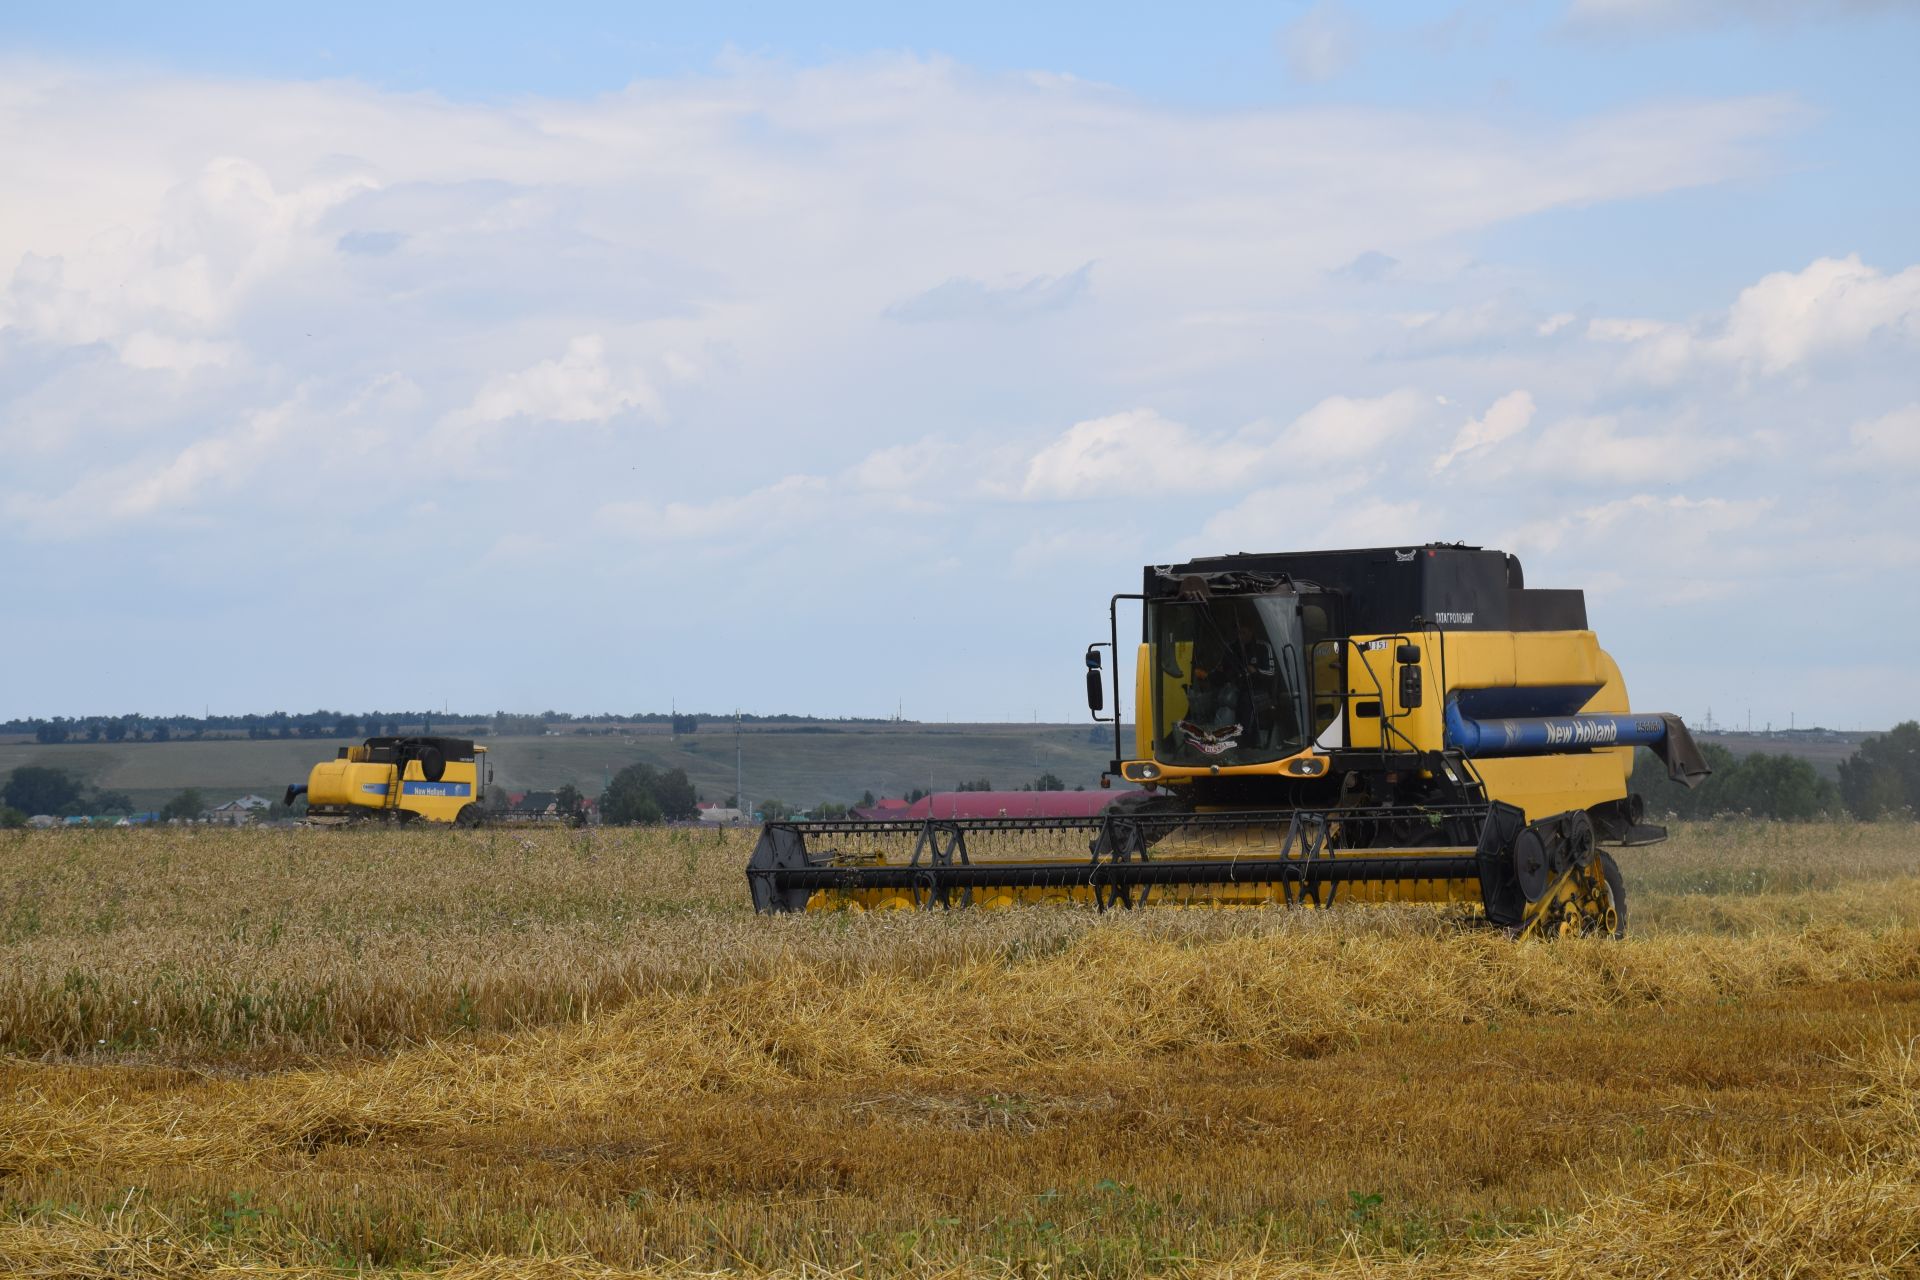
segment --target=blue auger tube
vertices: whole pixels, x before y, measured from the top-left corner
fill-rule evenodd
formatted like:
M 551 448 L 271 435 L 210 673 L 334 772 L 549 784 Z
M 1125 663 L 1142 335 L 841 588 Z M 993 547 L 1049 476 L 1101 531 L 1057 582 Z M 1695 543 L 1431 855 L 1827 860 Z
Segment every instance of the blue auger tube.
M 1467 757 L 1492 757 L 1543 754 L 1601 748 L 1643 746 L 1660 747 L 1668 736 L 1668 722 L 1664 715 L 1591 713 L 1558 716 L 1475 720 L 1465 717 L 1456 701 L 1449 701 L 1444 712 L 1445 745 L 1461 750 Z

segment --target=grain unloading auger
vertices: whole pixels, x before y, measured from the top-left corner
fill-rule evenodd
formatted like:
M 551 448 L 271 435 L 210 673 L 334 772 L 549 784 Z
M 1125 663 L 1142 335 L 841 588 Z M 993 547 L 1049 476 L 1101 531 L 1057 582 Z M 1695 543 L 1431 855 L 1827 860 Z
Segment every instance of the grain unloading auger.
M 1685 726 L 1673 715 L 1630 712 L 1621 673 L 1588 628 L 1581 591 L 1526 589 L 1516 558 L 1474 547 L 1434 545 L 1413 548 L 1228 556 L 1146 569 L 1142 592 L 1112 597 L 1109 640 L 1087 650 L 1087 687 L 1094 718 L 1114 723 L 1115 756 L 1107 771 L 1145 789 L 1121 795 L 1099 816 L 766 823 L 746 872 L 757 910 L 995 907 L 1025 902 L 1208 906 L 1415 902 L 1448 907 L 1520 934 L 1616 934 L 1625 930 L 1625 887 L 1606 847 L 1664 840 L 1627 786 L 1635 746 L 1655 749 L 1675 780 L 1694 786 L 1708 772 Z M 1117 661 L 1108 716 L 1101 650 L 1119 651 L 1120 601 L 1143 607 L 1134 683 L 1137 713 L 1131 753 L 1122 748 Z

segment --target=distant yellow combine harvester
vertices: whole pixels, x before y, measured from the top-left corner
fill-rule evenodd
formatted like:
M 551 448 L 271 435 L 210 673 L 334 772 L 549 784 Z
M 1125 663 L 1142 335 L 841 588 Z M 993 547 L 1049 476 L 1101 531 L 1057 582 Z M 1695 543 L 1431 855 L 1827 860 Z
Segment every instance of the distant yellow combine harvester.
M 1622 934 L 1627 904 L 1617 865 L 1600 846 L 1664 840 L 1627 786 L 1636 745 L 1657 750 L 1674 778 L 1691 787 L 1708 773 L 1687 729 L 1675 715 L 1632 713 L 1620 671 L 1589 629 L 1581 591 L 1527 589 L 1518 559 L 1496 550 L 1436 544 L 1403 548 L 1229 556 L 1145 568 L 1142 591 L 1111 597 L 1110 638 L 1087 649 L 1087 693 L 1094 719 L 1114 723 L 1114 756 L 1107 774 L 1140 785 L 1095 817 L 766 823 L 747 870 L 755 907 L 763 911 L 1007 905 L 1038 901 L 1202 906 L 1414 902 L 1451 906 L 1518 934 Z M 1137 712 L 1131 752 L 1122 745 L 1117 662 L 1111 716 L 1104 715 L 1103 648 L 1119 653 L 1118 604 L 1137 600 L 1143 613 L 1133 682 Z
M 472 827 L 484 819 L 491 777 L 486 748 L 466 739 L 436 736 L 370 737 L 360 745 L 340 748 L 337 758 L 314 765 L 306 783 L 289 785 L 284 801 L 289 807 L 302 795 L 306 796 L 308 821 L 318 825 L 338 825 L 357 820 L 426 821 Z

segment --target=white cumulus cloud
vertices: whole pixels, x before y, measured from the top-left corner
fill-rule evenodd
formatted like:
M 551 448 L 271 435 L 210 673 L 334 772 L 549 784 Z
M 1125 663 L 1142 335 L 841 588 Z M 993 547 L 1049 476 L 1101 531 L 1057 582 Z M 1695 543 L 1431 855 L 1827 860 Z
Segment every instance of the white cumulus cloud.
M 1633 485 L 1689 479 L 1714 466 L 1751 454 L 1765 442 L 1749 437 L 1713 436 L 1672 423 L 1664 430 L 1642 434 L 1623 431 L 1616 418 L 1600 415 L 1558 421 L 1541 431 L 1524 458 L 1517 460 L 1518 469 L 1537 476 L 1558 478 L 1563 483 L 1586 486 Z
M 564 422 L 602 422 L 631 409 L 656 417 L 662 412 L 659 398 L 647 380 L 633 368 L 616 368 L 608 362 L 605 339 L 591 334 L 574 338 L 563 355 L 518 371 L 489 378 L 458 418 L 462 421 L 497 423 L 515 419 Z
M 1920 467 L 1920 403 L 1914 403 L 1876 418 L 1854 424 L 1850 433 L 1856 460 L 1869 465 L 1890 465 L 1900 467 Z
M 209 496 L 238 488 L 265 467 L 286 461 L 295 406 L 290 403 L 249 415 L 245 421 L 224 432 L 202 436 L 166 458 L 126 462 L 86 475 L 64 492 L 48 498 L 17 494 L 7 505 L 11 514 L 38 536 L 108 535 L 124 524 L 160 515 L 186 513 Z
M 1778 373 L 1826 351 L 1855 347 L 1882 333 L 1908 344 L 1920 339 L 1920 265 L 1889 275 L 1851 255 L 1843 259 L 1822 258 L 1798 272 L 1774 272 L 1741 292 L 1728 315 L 1724 335 L 1712 345 L 1716 354 L 1767 373 Z
M 54 343 L 109 343 L 134 367 L 189 370 L 197 365 L 225 363 L 233 347 L 215 340 L 257 291 L 326 257 L 332 244 L 318 229 L 325 213 L 376 184 L 369 175 L 356 171 L 315 174 L 298 183 L 279 184 L 261 163 L 237 155 L 216 155 L 168 185 L 155 184 L 118 207 L 76 209 L 73 188 L 57 186 L 74 159 L 66 156 L 36 182 L 49 205 L 33 214 L 0 214 L 0 263 L 10 247 L 15 255 L 11 280 L 0 294 L 0 327 Z M 62 209 L 73 210 L 71 223 L 48 227 L 40 220 Z M 47 138 L 34 138 L 31 150 L 46 147 Z
M 341 80 L 292 82 L 4 62 L 0 125 L 10 184 L 0 211 L 0 551 L 23 597 L 75 600 L 70 626 L 133 647 L 168 642 L 175 601 L 212 580 L 265 583 L 324 552 L 380 564 L 396 544 L 433 551 L 410 607 L 424 625 L 463 622 L 502 574 L 534 573 L 587 625 L 684 648 L 679 615 L 656 604 L 661 563 L 727 563 L 714 598 L 781 598 L 796 633 L 781 663 L 696 657 L 680 668 L 730 705 L 751 669 L 778 703 L 803 680 L 815 706 L 855 710 L 871 691 L 834 688 L 846 592 L 907 597 L 917 680 L 941 692 L 980 685 L 938 676 L 970 653 L 1072 649 L 1130 565 L 1201 552 L 1521 535 L 1542 546 L 1541 582 L 1630 587 L 1684 605 L 1687 583 L 1725 583 L 1777 603 L 1777 566 L 1804 549 L 1837 575 L 1869 561 L 1842 533 L 1900 526 L 1911 469 L 1914 269 L 1902 262 L 1752 260 L 1746 293 L 1713 297 L 1675 276 L 1608 317 L 1573 282 L 1592 267 L 1586 243 L 1523 268 L 1499 260 L 1509 227 L 1543 212 L 1643 200 L 1738 178 L 1777 192 L 1781 141 L 1807 114 L 1790 95 L 1662 101 L 1566 115 L 1415 105 L 1177 106 L 1065 76 L 988 74 L 946 60 L 886 56 L 807 66 L 744 59 L 579 100 L 533 95 L 461 102 Z M 635 687 L 626 645 L 582 657 L 576 628 L 545 618 L 472 655 L 474 705 L 492 705 L 507 648 L 541 705 L 594 705 L 616 688 L 662 703 L 671 691 Z M 1321 6 L 1301 71 L 1334 75 L 1356 55 L 1360 9 Z M 1089 594 L 1047 590 L 953 626 L 952 600 L 1004 599 L 1007 576 L 1069 566 Z M 45 713 L 71 713 L 96 685 L 51 642 L 20 660 L 48 673 Z M 258 593 L 258 623 L 301 644 L 310 630 L 289 593 Z M 311 689 L 315 700 L 404 699 L 358 685 Z M 1669 623 L 1631 614 L 1645 643 L 1665 642 Z M 1914 544 L 1861 536 L 1884 564 Z M 667 419 L 673 430 L 603 429 Z
M 1031 456 L 1018 495 L 1031 499 L 1081 499 L 1163 493 L 1226 493 L 1276 481 L 1311 466 L 1377 464 L 1387 444 L 1415 426 L 1427 413 L 1427 401 L 1410 390 L 1373 398 L 1329 396 L 1280 429 L 1260 423 L 1229 433 L 1205 434 L 1144 408 L 1077 423 Z
M 1463 455 L 1498 444 L 1525 431 L 1532 421 L 1535 410 L 1534 398 L 1526 390 L 1516 390 L 1496 400 L 1482 417 L 1468 421 L 1457 433 L 1450 447 L 1434 461 L 1434 471 L 1444 470 Z
M 1645 318 L 1600 317 L 1589 322 L 1586 335 L 1595 342 L 1622 347 L 1626 352 L 1625 372 L 1656 385 L 1669 385 L 1700 369 L 1729 368 L 1750 376 L 1773 377 L 1798 372 L 1822 357 L 1857 353 L 1880 340 L 1905 350 L 1920 343 L 1920 264 L 1890 274 L 1851 256 L 1818 259 L 1799 270 L 1772 272 L 1741 291 L 1729 308 L 1691 324 Z

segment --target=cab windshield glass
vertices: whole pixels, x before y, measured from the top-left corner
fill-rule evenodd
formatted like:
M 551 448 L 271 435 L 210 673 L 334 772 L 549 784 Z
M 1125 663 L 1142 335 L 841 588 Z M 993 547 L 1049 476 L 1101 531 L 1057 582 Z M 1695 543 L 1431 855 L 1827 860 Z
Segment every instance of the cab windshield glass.
M 1155 756 L 1161 762 L 1182 765 L 1245 765 L 1272 761 L 1297 753 L 1305 744 L 1301 672 L 1303 668 L 1300 622 L 1294 594 L 1218 597 L 1204 601 L 1156 601 L 1149 604 L 1149 641 L 1152 646 Z

